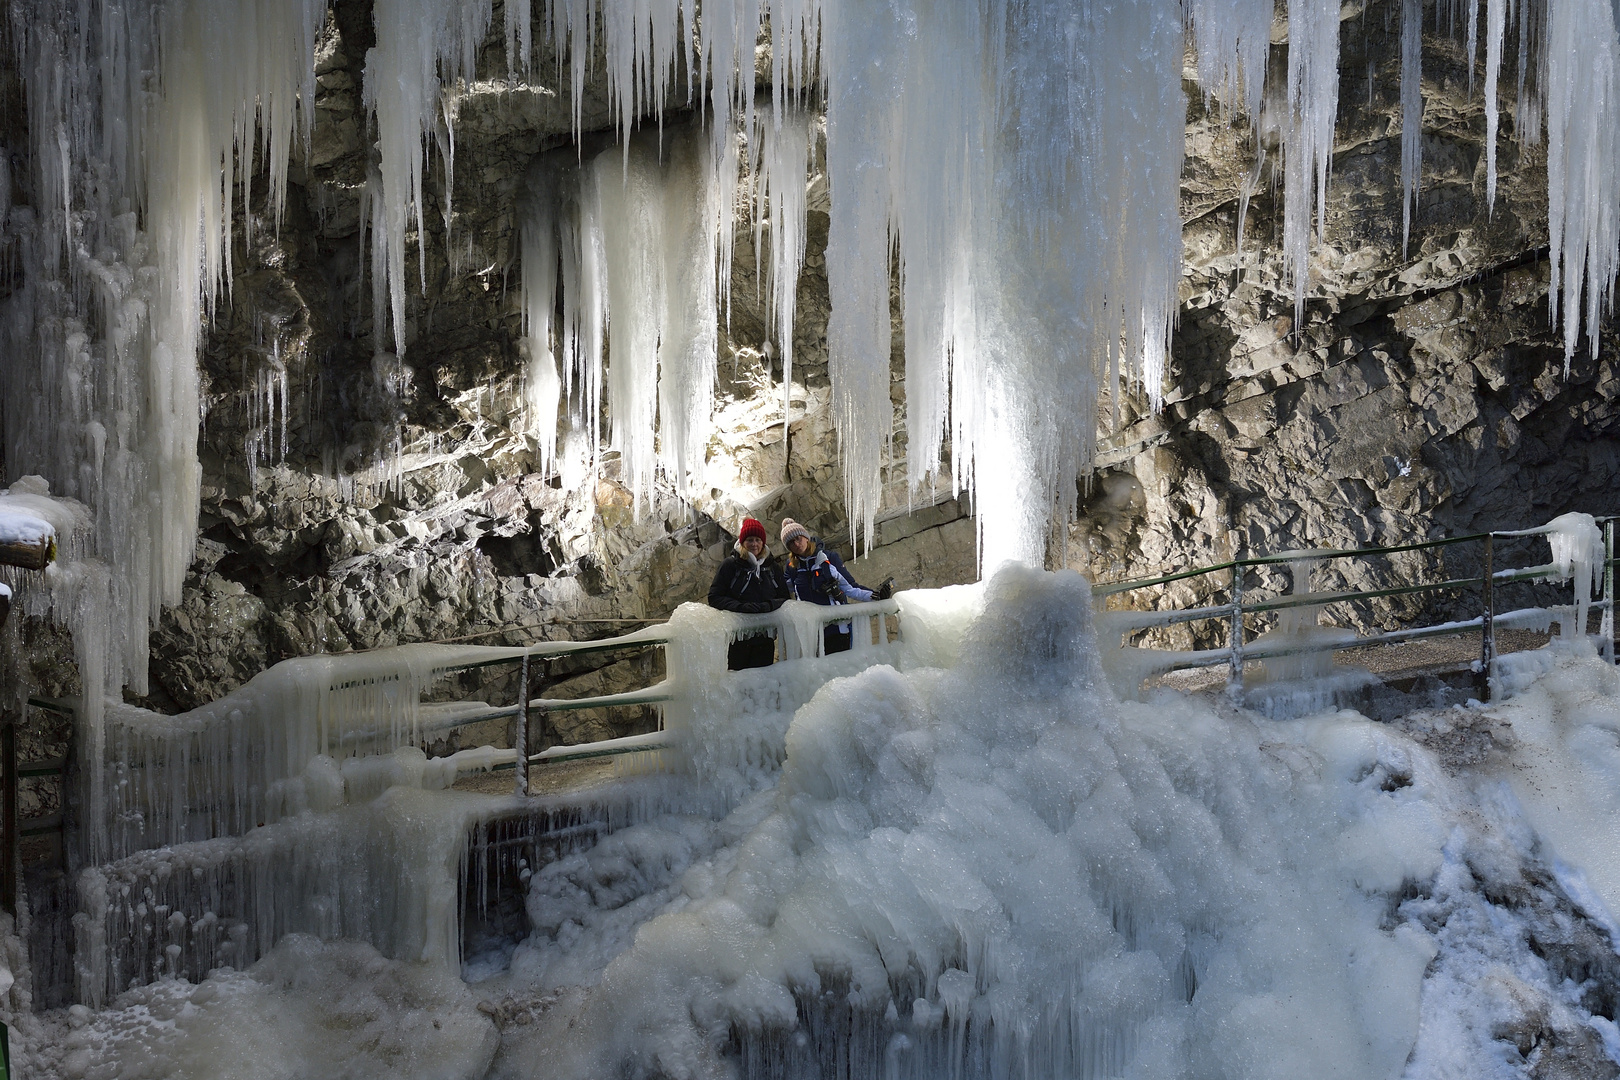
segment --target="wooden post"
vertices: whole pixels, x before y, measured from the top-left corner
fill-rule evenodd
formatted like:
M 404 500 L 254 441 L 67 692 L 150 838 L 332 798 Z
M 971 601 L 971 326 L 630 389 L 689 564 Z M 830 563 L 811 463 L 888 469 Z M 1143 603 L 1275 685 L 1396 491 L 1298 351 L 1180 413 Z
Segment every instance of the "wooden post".
M 1241 692 L 1244 686 L 1243 640 L 1244 636 L 1242 604 L 1244 567 L 1234 550 L 1231 588 L 1232 612 L 1230 622 L 1229 644 L 1231 656 L 1228 688 L 1229 692 Z
M 39 542 L 0 542 L 0 564 L 9 565 L 31 570 L 42 570 L 56 557 L 56 542 L 54 537 L 48 537 Z
M 20 866 L 18 846 L 18 769 L 16 739 L 16 715 L 8 712 L 0 717 L 0 783 L 4 786 L 3 799 L 0 803 L 0 850 L 0 859 L 4 860 L 3 875 L 0 875 L 0 909 L 15 917 L 17 913 L 18 883 L 17 879 Z
M 515 726 L 514 743 L 516 751 L 514 794 L 520 796 L 529 795 L 528 742 L 530 684 L 529 676 L 530 658 L 526 651 L 521 661 L 518 712 Z
M 1603 639 L 1603 656 L 1613 664 L 1615 657 L 1614 622 L 1615 624 L 1614 559 L 1615 521 L 1612 519 L 1604 523 L 1604 553 L 1603 598 L 1607 605 L 1602 616 L 1600 633 Z
M 1493 622 L 1494 612 L 1493 535 L 1488 533 L 1484 539 L 1482 590 L 1482 636 L 1480 670 L 1476 679 L 1481 701 L 1489 701 L 1489 683 L 1490 671 L 1495 655 L 1494 630 Z

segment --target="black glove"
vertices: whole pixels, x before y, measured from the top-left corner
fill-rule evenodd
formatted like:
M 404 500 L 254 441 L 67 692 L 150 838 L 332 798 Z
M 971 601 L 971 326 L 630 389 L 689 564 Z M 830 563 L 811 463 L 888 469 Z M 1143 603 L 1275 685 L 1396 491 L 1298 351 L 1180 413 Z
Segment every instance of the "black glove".
M 891 575 L 881 583 L 873 593 L 873 598 L 877 600 L 886 600 L 891 598 L 893 593 L 894 579 Z

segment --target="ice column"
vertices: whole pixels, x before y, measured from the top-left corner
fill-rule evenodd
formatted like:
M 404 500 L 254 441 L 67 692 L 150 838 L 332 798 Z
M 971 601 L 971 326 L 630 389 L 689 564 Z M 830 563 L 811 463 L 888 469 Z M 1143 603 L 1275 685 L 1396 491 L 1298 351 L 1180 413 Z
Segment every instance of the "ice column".
M 1283 265 L 1294 286 L 1296 328 L 1303 320 L 1304 298 L 1307 291 L 1313 214 L 1319 229 L 1325 224 L 1326 189 L 1330 170 L 1338 97 L 1338 44 L 1340 7 L 1334 0 L 1297 0 L 1288 6 L 1289 45 L 1286 96 L 1288 110 L 1284 121 L 1284 210 Z
M 307 133 L 314 88 L 313 51 L 327 7 L 315 0 L 170 0 L 121 4 L 41 0 L 11 7 L 12 35 L 25 76 L 32 169 L 24 206 L 13 207 L 5 227 L 20 243 L 24 284 L 6 303 L 6 356 L 0 367 L 9 471 L 45 475 L 56 492 L 87 504 L 95 519 L 79 570 L 65 574 L 56 603 L 72 610 L 86 695 L 81 717 L 87 746 L 99 740 L 102 697 L 122 684 L 146 692 L 148 624 L 164 603 L 176 602 L 194 549 L 199 497 L 197 438 L 201 408 L 195 365 L 201 331 L 230 272 L 231 232 L 237 188 L 248 202 L 248 163 L 258 141 L 268 164 L 270 209 L 279 212 L 292 140 Z
M 1401 63 L 1400 91 L 1402 112 L 1401 155 L 1403 253 L 1408 245 L 1412 210 L 1417 200 L 1421 171 L 1423 105 L 1421 91 L 1421 52 L 1423 5 L 1422 0 L 1402 0 Z
M 1546 90 L 1548 206 L 1551 278 L 1548 309 L 1555 323 L 1562 310 L 1566 375 L 1583 327 L 1594 355 L 1598 351 L 1601 314 L 1611 306 L 1616 274 L 1620 269 L 1620 167 L 1616 107 L 1620 102 L 1620 86 L 1616 86 L 1618 44 L 1614 12 L 1609 0 L 1559 0 L 1548 7 Z
M 811 148 L 812 117 L 806 109 L 779 108 L 774 116 L 760 122 L 755 166 L 754 239 L 756 265 L 767 266 L 767 332 L 775 335 L 783 366 L 784 441 L 791 410 L 794 317 L 799 276 L 805 256 L 805 229 L 807 178 Z M 768 263 L 761 256 L 764 227 L 768 216 L 770 223 L 770 255 Z
M 363 79 L 365 107 L 374 115 L 380 159 L 380 214 L 374 225 L 374 244 L 378 245 L 393 329 L 395 353 L 405 352 L 404 313 L 406 231 L 414 224 L 418 233 L 419 275 L 425 289 L 425 257 L 422 232 L 424 197 L 424 138 L 439 134 L 443 148 L 445 219 L 449 223 L 453 170 L 453 132 L 441 100 L 441 66 L 452 79 L 472 77 L 476 66 L 476 52 L 491 21 L 491 0 L 377 0 L 374 9 L 377 44 L 368 51 Z M 373 314 L 380 327 L 382 311 Z

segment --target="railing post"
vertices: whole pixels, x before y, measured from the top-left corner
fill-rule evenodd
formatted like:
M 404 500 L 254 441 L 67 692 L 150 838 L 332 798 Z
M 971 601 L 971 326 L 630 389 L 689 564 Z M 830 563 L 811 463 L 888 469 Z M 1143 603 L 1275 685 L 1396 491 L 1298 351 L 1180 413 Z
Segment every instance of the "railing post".
M 1242 604 L 1244 567 L 1235 550 L 1233 560 L 1231 593 L 1232 605 L 1229 640 L 1230 655 L 1229 691 L 1242 691 L 1244 684 L 1243 639 L 1244 638 Z
M 18 770 L 16 740 L 16 716 L 8 712 L 0 720 L 0 784 L 4 785 L 3 802 L 0 807 L 0 855 L 4 860 L 3 876 L 0 876 L 0 909 L 13 916 L 17 915 L 18 881 L 20 862 L 18 846 Z
M 521 662 L 518 712 L 515 725 L 514 744 L 516 751 L 514 794 L 520 796 L 529 795 L 528 738 L 530 687 L 529 673 L 530 667 L 530 656 L 526 651 Z
M 1476 681 L 1482 701 L 1489 701 L 1489 680 L 1491 666 L 1494 660 L 1495 650 L 1493 616 L 1494 618 L 1493 535 L 1487 532 L 1484 539 L 1482 590 L 1482 636 L 1480 669 Z
M 1604 524 L 1604 555 L 1603 598 L 1606 604 L 1602 618 L 1600 632 L 1603 639 L 1603 656 L 1613 664 L 1615 657 L 1614 622 L 1614 549 L 1615 521 L 1611 519 Z

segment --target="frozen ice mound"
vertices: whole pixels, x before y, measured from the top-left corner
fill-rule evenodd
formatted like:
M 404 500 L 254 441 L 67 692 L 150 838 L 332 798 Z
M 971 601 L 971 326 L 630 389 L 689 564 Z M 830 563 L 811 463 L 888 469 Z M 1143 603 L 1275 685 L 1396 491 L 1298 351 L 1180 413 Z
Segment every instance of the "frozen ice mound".
M 544 1050 L 546 1075 L 724 1075 L 738 1058 L 792 1074 L 835 1046 L 855 1075 L 1167 1076 L 1209 1072 L 1250 1077 L 1396 1076 L 1417 1039 L 1421 980 L 1436 946 L 1423 930 L 1387 918 L 1403 887 L 1436 876 L 1448 834 L 1448 798 L 1433 760 L 1404 738 L 1352 714 L 1260 727 L 1241 711 L 1224 715 L 1170 694 L 1139 705 L 1113 700 L 1095 656 L 1088 585 L 1077 575 L 1006 567 L 983 589 L 959 597 L 977 616 L 965 628 L 953 666 L 900 671 L 884 665 L 828 684 L 792 718 L 779 784 L 733 841 L 683 871 L 668 903 L 600 973 L 595 988 L 554 1009 L 524 1045 Z M 515 1046 L 497 1072 L 529 1076 Z M 581 917 L 571 932 L 592 934 L 592 918 Z M 555 940 L 542 928 L 531 947 Z
M 248 972 L 218 969 L 198 984 L 172 978 L 128 992 L 103 1012 L 92 1014 L 78 1006 L 70 1012 L 65 1036 L 29 1061 L 36 1070 L 74 1080 L 244 1080 L 264 1078 L 339 1077 L 362 1080 L 408 1077 L 423 1080 L 475 1080 L 486 1073 L 499 1041 L 493 1023 L 477 1009 L 473 993 L 450 972 L 436 965 L 387 960 L 368 946 L 353 942 L 323 943 L 306 935 L 290 935 Z

